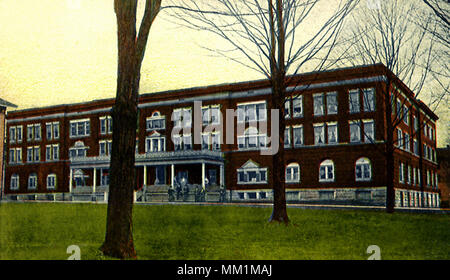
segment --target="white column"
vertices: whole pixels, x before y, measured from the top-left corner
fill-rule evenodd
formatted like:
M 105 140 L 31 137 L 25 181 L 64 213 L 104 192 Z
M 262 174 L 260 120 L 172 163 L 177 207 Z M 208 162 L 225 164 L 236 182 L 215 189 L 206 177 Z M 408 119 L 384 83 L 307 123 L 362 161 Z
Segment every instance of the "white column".
M 205 167 L 206 167 L 205 163 L 202 163 L 202 188 L 205 189 L 205 176 L 206 172 Z
M 93 168 L 93 192 L 95 195 L 96 189 L 97 184 L 96 186 L 97 177 L 96 175 L 97 173 L 97 169 L 95 168 Z
M 224 164 L 220 165 L 220 180 L 219 182 L 221 186 L 224 186 L 225 185 L 224 178 L 224 165 L 222 165 Z
M 73 179 L 73 170 L 74 169 L 70 168 L 69 184 L 69 193 L 72 193 L 72 187 L 73 181 L 72 183 Z
M 175 171 L 175 167 L 173 163 L 171 166 L 171 185 L 173 189 L 174 187 Z
M 144 165 L 143 176 L 143 181 L 144 189 L 147 185 L 147 165 Z

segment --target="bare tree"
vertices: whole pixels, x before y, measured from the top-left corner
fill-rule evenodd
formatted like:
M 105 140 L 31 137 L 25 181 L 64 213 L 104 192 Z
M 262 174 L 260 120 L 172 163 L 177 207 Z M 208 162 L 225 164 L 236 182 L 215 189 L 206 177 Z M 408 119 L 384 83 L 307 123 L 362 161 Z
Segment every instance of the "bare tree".
M 397 127 L 411 112 L 412 108 L 405 105 L 405 100 L 400 97 L 401 93 L 395 89 L 395 85 L 404 82 L 415 94 L 413 98 L 417 101 L 425 84 L 433 78 L 438 77 L 436 70 L 438 60 L 435 51 L 435 36 L 427 31 L 431 24 L 430 17 L 421 18 L 423 29 L 415 24 L 413 16 L 418 7 L 417 3 L 395 0 L 381 2 L 377 7 L 370 8 L 366 7 L 359 7 L 352 16 L 346 28 L 350 31 L 343 35 L 348 44 L 343 44 L 339 53 L 341 58 L 338 64 L 370 64 L 383 63 L 387 69 L 385 74 L 386 80 L 382 92 L 385 110 L 386 130 L 385 148 L 379 151 L 386 157 L 386 211 L 390 213 L 394 212 L 395 201 L 394 180 L 394 151 L 398 149 L 397 144 L 405 139 L 393 137 Z M 424 123 L 419 121 L 419 125 L 411 135 L 411 139 L 417 135 L 421 147 L 420 129 Z M 434 104 L 438 105 L 443 96 L 442 93 L 435 97 Z M 423 171 L 420 185 L 423 192 Z M 420 152 L 420 162 L 422 162 L 422 153 Z M 413 102 L 413 106 L 417 106 L 418 102 Z
M 135 149 L 138 107 L 139 86 L 141 65 L 143 60 L 150 28 L 160 9 L 161 0 L 146 0 L 144 15 L 138 33 L 136 29 L 136 23 L 138 0 L 114 0 L 114 7 L 117 19 L 118 51 L 118 66 L 116 100 L 112 110 L 113 128 L 113 138 L 110 168 L 111 172 L 107 214 L 107 220 L 105 240 L 101 248 L 102 252 L 106 255 L 119 258 L 136 258 L 132 233 L 132 219 L 133 197 L 135 185 Z
M 213 52 L 260 73 L 270 81 L 272 93 L 268 109 L 276 109 L 281 116 L 278 129 L 279 140 L 279 149 L 272 159 L 273 169 L 272 173 L 274 194 L 273 209 L 270 221 L 288 224 L 289 220 L 286 209 L 285 187 L 284 138 L 285 122 L 284 117 L 284 104 L 286 96 L 293 93 L 287 91 L 287 87 L 291 82 L 291 76 L 303 70 L 308 65 L 317 71 L 324 67 L 326 60 L 315 61 L 316 55 L 320 52 L 328 52 L 335 44 L 337 35 L 340 31 L 345 17 L 358 1 L 337 1 L 333 3 L 336 8 L 333 14 L 328 18 L 315 30 L 307 24 L 313 22 L 312 15 L 317 9 L 321 1 L 317 0 L 223 0 L 212 0 L 202 1 L 186 0 L 181 2 L 174 0 L 168 2 L 167 10 L 177 23 L 199 31 L 210 32 L 222 39 L 228 46 L 224 48 L 206 48 Z M 313 34 L 309 36 L 307 30 Z

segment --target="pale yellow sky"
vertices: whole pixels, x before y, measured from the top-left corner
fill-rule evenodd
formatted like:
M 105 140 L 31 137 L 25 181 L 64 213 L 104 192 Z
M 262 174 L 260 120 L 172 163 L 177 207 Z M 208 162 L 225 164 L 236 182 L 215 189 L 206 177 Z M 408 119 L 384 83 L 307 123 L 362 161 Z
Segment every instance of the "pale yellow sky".
M 0 0 L 0 97 L 18 105 L 19 109 L 85 101 L 115 96 L 117 64 L 116 20 L 113 8 L 113 0 Z M 260 74 L 220 57 L 214 57 L 207 51 L 198 46 L 203 42 L 208 42 L 210 47 L 219 46 L 224 43 L 208 34 L 187 30 L 171 24 L 159 16 L 152 27 L 141 73 L 141 93 L 153 92 L 172 89 L 242 81 L 263 78 Z M 314 12 L 312 19 L 316 20 L 330 8 L 325 6 Z

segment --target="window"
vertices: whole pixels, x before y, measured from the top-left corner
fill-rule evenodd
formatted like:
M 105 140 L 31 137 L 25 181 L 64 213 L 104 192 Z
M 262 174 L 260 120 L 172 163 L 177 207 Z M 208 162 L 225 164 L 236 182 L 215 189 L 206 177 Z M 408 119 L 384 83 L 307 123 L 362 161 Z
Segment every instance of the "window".
M 47 189 L 54 189 L 56 188 L 57 178 L 56 174 L 49 174 L 47 177 Z
M 157 111 L 153 113 L 152 116 L 146 119 L 146 129 L 147 131 L 160 130 L 165 129 L 165 116 L 163 116 L 160 114 L 161 113 Z M 179 114 L 181 118 L 181 113 L 177 112 L 177 117 Z
M 100 134 L 104 135 L 107 134 L 112 134 L 113 127 L 112 122 L 112 117 L 110 116 L 99 117 L 100 123 Z
M 99 141 L 99 156 L 107 156 L 111 155 L 112 149 L 112 140 L 101 140 L 103 141 Z
M 22 163 L 22 148 L 11 148 L 10 151 L 9 158 L 9 162 L 12 164 Z
M 284 147 L 286 148 L 291 147 L 291 136 L 290 138 L 291 132 L 291 127 L 287 127 L 285 128 L 284 137 Z
M 366 112 L 370 112 L 375 111 L 375 89 L 373 88 L 366 88 L 368 89 L 363 89 L 363 99 L 364 111 Z
M 325 160 L 320 164 L 319 169 L 319 182 L 330 182 L 334 181 L 334 164 L 332 160 Z
M 330 92 L 326 94 L 327 108 L 327 114 L 331 115 L 332 114 L 337 114 L 338 108 L 337 96 L 337 92 Z
M 264 102 L 266 101 L 248 104 L 238 104 L 237 107 L 238 118 L 238 122 L 244 122 L 265 121 L 266 119 L 266 102 Z
M 39 162 L 40 160 L 40 148 L 41 147 L 37 146 L 33 148 L 34 158 L 34 162 Z
M 411 184 L 411 166 L 409 164 L 405 165 L 407 166 L 406 169 L 407 174 L 406 177 L 406 182 L 407 184 Z
M 412 185 L 417 185 L 417 174 L 416 169 L 414 166 L 412 169 Z
M 350 126 L 350 142 L 352 143 L 356 143 L 361 141 L 360 123 L 359 121 L 350 121 L 349 128 Z
M 29 175 L 28 182 L 28 189 L 32 190 L 37 188 L 37 174 L 35 173 L 33 173 Z
M 338 127 L 337 123 L 327 123 L 328 142 L 328 144 L 334 144 L 338 143 Z
M 208 106 L 203 106 L 202 109 L 202 119 L 203 125 L 211 125 L 211 124 L 215 125 L 220 123 L 220 106 L 218 105 L 210 105 Z
M 324 115 L 324 109 L 323 94 L 321 93 L 317 94 L 315 94 L 313 95 L 314 107 L 314 114 L 315 116 L 319 116 Z
M 325 144 L 325 125 L 322 123 L 318 124 L 314 124 L 314 141 L 315 145 L 321 145 Z
M 408 133 L 404 133 L 404 148 L 406 151 L 410 151 L 410 138 Z
M 355 180 L 358 181 L 370 181 L 372 176 L 371 163 L 369 159 L 367 158 L 361 158 L 356 161 L 355 168 Z
M 256 163 L 250 160 L 244 164 L 241 168 L 237 169 L 237 183 L 240 184 L 267 184 L 267 168 L 262 168 Z
M 294 147 L 302 146 L 303 144 L 303 126 L 294 126 L 293 129 L 293 139 Z
M 286 118 L 290 118 L 291 116 L 291 105 L 290 107 L 291 101 L 290 103 L 291 99 L 288 97 L 287 97 L 284 104 L 284 117 Z
M 190 128 L 192 123 L 192 118 L 191 109 L 192 108 L 189 107 L 185 108 L 179 108 L 174 110 L 172 114 L 172 119 L 174 122 L 174 126 L 178 128 Z
M 145 148 L 146 153 L 159 152 L 163 152 L 166 150 L 165 143 L 165 137 L 158 133 L 154 133 L 154 134 L 146 138 L 146 150 Z M 179 137 L 180 141 L 180 146 L 181 144 L 181 137 Z M 182 148 L 180 147 L 179 147 L 180 149 Z
M 101 186 L 108 186 L 109 184 L 109 169 L 101 169 L 101 180 L 100 182 Z
M 403 146 L 403 134 L 401 130 L 399 129 L 397 129 L 397 146 L 400 148 L 404 147 Z
M 414 147 L 414 154 L 418 156 L 419 154 L 419 145 L 417 140 L 415 138 L 413 141 L 414 145 L 413 143 Z
M 266 147 L 266 138 L 267 138 L 266 134 L 260 134 L 256 128 L 254 127 L 248 127 L 242 136 L 238 136 L 238 148 L 241 149 L 258 149 Z
M 409 125 L 409 110 L 407 106 L 405 105 L 403 105 L 403 122 L 407 125 Z
M 14 126 L 9 128 L 9 139 L 10 143 L 21 143 L 22 141 L 23 127 L 21 126 Z
M 89 147 L 85 146 L 83 142 L 81 141 L 77 141 L 74 145 L 74 146 L 69 149 L 69 157 L 71 158 L 82 157 L 86 157 L 87 155 L 87 149 L 89 149 Z
M 59 122 L 55 122 L 51 123 L 46 123 L 46 139 L 48 140 L 59 139 Z
M 338 124 L 335 122 L 330 123 L 323 124 L 323 123 L 318 124 L 314 124 L 314 140 L 315 145 L 332 144 L 336 144 L 338 141 L 338 132 L 337 125 Z M 328 138 L 325 137 L 325 128 L 327 131 Z
M 374 141 L 375 140 L 374 129 L 374 121 L 372 120 L 365 120 L 363 121 L 364 127 L 364 142 L 369 143 Z
M 59 145 L 57 144 L 53 145 L 47 145 L 46 148 L 46 161 L 51 161 L 58 160 L 59 158 Z
M 404 164 L 402 163 L 400 163 L 399 168 L 399 182 L 402 183 L 404 182 Z
M 203 133 L 202 136 L 202 149 L 205 150 L 220 150 L 221 141 L 220 134 L 221 133 L 216 132 L 211 132 L 213 133 Z
M 10 186 L 10 190 L 18 190 L 20 185 L 19 175 L 17 174 L 13 174 L 11 177 Z
M 41 140 L 41 124 L 29 124 L 31 125 L 27 125 L 27 140 L 30 141 L 37 141 Z
M 295 118 L 302 117 L 303 115 L 303 98 L 300 94 L 299 96 L 293 98 L 293 117 Z
M 88 119 L 84 119 L 82 120 L 74 120 L 70 121 L 70 137 L 82 137 L 89 136 L 90 134 L 90 120 Z
M 298 163 L 290 163 L 286 168 L 286 183 L 299 183 L 300 181 L 300 167 Z
M 359 89 L 349 90 L 349 103 L 350 113 L 356 113 L 360 112 L 359 93 Z

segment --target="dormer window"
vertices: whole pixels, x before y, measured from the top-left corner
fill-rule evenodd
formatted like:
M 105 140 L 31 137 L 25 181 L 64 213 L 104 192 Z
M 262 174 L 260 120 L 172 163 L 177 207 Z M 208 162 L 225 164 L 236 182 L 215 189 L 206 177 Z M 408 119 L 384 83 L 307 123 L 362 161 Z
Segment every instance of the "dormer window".
M 159 111 L 155 111 L 152 115 L 152 116 L 146 119 L 146 129 L 147 131 L 160 130 L 165 129 L 165 116 L 162 116 L 160 112 Z

